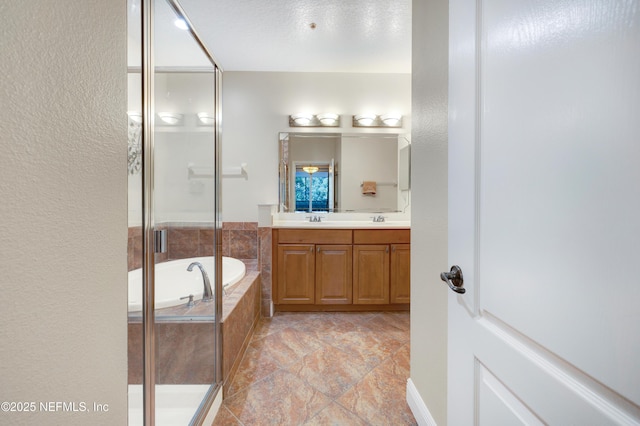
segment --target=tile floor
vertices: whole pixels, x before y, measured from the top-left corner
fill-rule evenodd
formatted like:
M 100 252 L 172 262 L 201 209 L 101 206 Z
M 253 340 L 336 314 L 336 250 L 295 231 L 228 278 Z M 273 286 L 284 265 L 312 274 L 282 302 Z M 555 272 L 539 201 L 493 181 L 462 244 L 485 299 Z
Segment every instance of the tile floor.
M 378 312 L 374 313 L 279 313 L 271 319 L 261 319 L 213 425 L 416 425 L 415 421 L 406 403 L 406 382 L 409 375 L 409 312 Z

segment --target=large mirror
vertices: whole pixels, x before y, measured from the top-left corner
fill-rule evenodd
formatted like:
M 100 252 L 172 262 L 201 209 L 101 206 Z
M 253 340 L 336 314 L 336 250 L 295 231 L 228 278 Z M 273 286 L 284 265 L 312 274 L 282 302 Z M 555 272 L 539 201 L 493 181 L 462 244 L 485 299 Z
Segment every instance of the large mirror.
M 408 207 L 410 198 L 409 166 L 410 162 L 410 143 L 405 135 L 387 133 L 380 134 L 366 133 L 347 134 L 343 133 L 297 133 L 289 132 L 279 134 L 279 212 L 403 212 Z

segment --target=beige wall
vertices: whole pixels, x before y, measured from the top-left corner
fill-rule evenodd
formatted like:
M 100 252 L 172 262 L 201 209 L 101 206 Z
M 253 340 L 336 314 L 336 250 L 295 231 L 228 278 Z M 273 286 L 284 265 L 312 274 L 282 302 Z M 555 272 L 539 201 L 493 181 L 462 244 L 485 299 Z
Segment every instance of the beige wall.
M 0 217 L 2 221 L 0 244 L 2 303 L 0 314 L 0 401 L 67 402 L 86 403 L 91 410 L 93 402 L 108 404 L 108 413 L 48 412 L 24 413 L 0 413 L 0 424 L 80 425 L 95 424 L 127 424 L 126 301 L 127 270 L 126 75 L 126 2 L 118 0 L 87 2 L 78 0 L 52 1 L 29 0 L 25 2 L 4 1 L 0 5 L 2 40 L 0 47 L 0 106 L 2 118 L 0 122 Z
M 412 130 L 411 173 L 412 186 L 411 315 L 411 378 L 420 395 L 437 424 L 446 425 L 447 368 L 447 286 L 439 280 L 439 273 L 448 269 L 447 262 L 447 124 L 448 0 L 413 0 L 413 17 L 412 113 L 413 121 Z
M 406 74 L 307 73 L 265 72 L 242 72 L 226 71 L 223 76 L 222 157 L 223 168 L 238 166 L 242 163 L 248 163 L 248 179 L 224 178 L 222 182 L 222 215 L 224 221 L 258 221 L 258 204 L 278 204 L 278 133 L 291 130 L 288 125 L 288 115 L 298 112 L 334 112 L 342 115 L 341 128 L 320 129 L 325 131 L 355 133 L 350 120 L 351 115 L 367 111 L 378 113 L 398 111 L 404 115 L 403 122 L 404 129 L 392 129 L 397 133 L 406 133 L 411 127 L 411 76 Z M 381 133 L 379 129 L 365 129 L 370 132 Z

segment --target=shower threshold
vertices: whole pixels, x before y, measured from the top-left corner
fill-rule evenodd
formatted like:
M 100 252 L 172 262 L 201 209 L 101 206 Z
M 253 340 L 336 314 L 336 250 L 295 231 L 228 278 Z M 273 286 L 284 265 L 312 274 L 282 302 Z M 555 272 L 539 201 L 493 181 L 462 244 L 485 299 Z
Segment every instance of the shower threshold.
M 211 385 L 203 384 L 194 385 L 190 384 L 183 385 L 177 384 L 170 385 L 156 385 L 156 394 L 155 392 L 156 404 L 155 424 L 158 426 L 184 426 L 189 424 L 201 404 Z M 143 394 L 142 385 L 128 385 L 128 426 L 143 426 Z

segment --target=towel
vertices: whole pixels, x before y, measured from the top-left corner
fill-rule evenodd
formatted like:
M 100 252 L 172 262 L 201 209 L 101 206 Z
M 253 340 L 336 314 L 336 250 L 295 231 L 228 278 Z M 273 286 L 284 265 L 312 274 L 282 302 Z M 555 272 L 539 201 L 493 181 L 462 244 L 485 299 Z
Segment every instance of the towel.
M 373 196 L 376 195 L 376 182 L 374 181 L 364 181 L 362 185 L 362 194 L 365 195 L 369 195 Z

